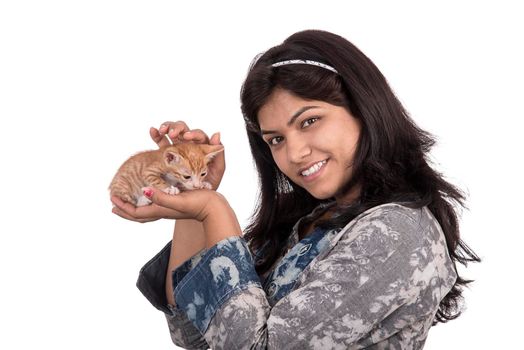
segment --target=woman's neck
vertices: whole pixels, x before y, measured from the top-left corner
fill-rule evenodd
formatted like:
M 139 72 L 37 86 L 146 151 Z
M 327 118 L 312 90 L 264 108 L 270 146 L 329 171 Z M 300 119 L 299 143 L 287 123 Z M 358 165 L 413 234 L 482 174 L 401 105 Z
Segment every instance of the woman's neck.
M 346 192 L 338 197 L 336 194 L 335 199 L 338 205 L 343 206 L 352 204 L 354 202 L 360 197 L 361 191 L 361 184 L 358 184 L 351 188 L 350 191 Z

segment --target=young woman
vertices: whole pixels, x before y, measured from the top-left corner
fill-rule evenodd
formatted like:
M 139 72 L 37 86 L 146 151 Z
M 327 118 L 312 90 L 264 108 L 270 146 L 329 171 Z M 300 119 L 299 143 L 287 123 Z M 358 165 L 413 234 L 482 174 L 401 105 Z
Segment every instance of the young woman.
M 480 260 L 460 239 L 455 205 L 463 205 L 464 195 L 429 166 L 426 157 L 434 142 L 433 138 L 414 124 L 375 65 L 350 42 L 332 33 L 311 30 L 297 33 L 258 57 L 252 64 L 241 91 L 242 109 L 251 148 L 260 178 L 260 199 L 250 224 L 242 233 L 234 212 L 223 195 L 211 190 L 197 190 L 170 196 L 152 189 L 143 192 L 154 201 L 151 206 L 136 208 L 113 197 L 114 212 L 127 219 L 144 222 L 161 218 L 176 219 L 173 240 L 141 270 L 137 285 L 154 306 L 165 313 L 174 344 L 189 348 L 237 349 L 241 348 L 316 349 L 373 348 L 422 349 L 431 325 L 458 317 L 460 313 L 461 287 L 470 282 L 458 277 L 455 263 Z M 159 129 L 151 128 L 151 136 L 161 146 L 169 142 L 221 143 L 217 133 L 210 138 L 199 129 L 192 130 L 183 122 L 166 122 Z M 217 189 L 226 167 L 222 154 L 213 161 L 207 179 Z

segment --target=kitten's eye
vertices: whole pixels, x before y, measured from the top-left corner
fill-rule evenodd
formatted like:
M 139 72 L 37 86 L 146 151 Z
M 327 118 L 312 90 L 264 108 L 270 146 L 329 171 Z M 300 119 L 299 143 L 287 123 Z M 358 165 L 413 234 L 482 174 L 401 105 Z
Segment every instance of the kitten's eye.
M 301 128 L 307 127 L 316 122 L 319 118 L 317 117 L 311 117 L 313 118 L 309 118 L 303 121 L 301 126 L 303 127 Z
M 279 144 L 282 141 L 283 137 L 279 136 L 275 136 L 277 137 L 273 137 L 267 140 L 267 142 L 270 146 L 274 146 Z
M 201 175 L 201 177 L 205 177 L 207 174 L 207 172 L 202 172 Z
M 191 177 L 192 176 L 186 175 L 182 176 L 185 178 L 183 179 L 189 180 Z

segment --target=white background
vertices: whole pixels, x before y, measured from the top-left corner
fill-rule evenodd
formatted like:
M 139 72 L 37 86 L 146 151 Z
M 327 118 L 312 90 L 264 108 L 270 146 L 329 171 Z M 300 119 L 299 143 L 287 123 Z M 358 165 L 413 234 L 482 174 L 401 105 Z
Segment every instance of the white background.
M 211 134 L 220 130 L 227 153 L 227 172 L 221 187 L 245 227 L 256 199 L 256 181 L 239 106 L 239 90 L 252 58 L 298 30 L 313 28 L 332 31 L 352 41 L 378 65 L 414 119 L 422 127 L 436 135 L 439 141 L 431 156 L 448 180 L 469 192 L 469 210 L 463 213 L 461 229 L 464 240 L 483 258 L 483 262 L 462 270 L 463 276 L 477 280 L 465 293 L 468 307 L 460 319 L 432 328 L 425 349 L 513 348 L 521 333 L 519 323 L 512 320 L 523 313 L 519 286 L 523 233 L 520 217 L 522 143 L 521 138 L 523 68 L 522 11 L 508 1 L 479 2 L 439 1 L 431 5 L 404 1 L 369 1 L 364 5 L 349 1 L 261 1 L 230 5 L 225 2 L 125 1 L 2 1 L 0 7 L 0 136 L 2 194 L 0 244 L 0 349 L 173 349 L 163 316 L 134 287 L 139 268 L 171 239 L 172 222 L 157 222 L 141 225 L 112 216 L 107 187 L 118 166 L 132 153 L 154 147 L 147 130 L 167 120 L 182 120 Z

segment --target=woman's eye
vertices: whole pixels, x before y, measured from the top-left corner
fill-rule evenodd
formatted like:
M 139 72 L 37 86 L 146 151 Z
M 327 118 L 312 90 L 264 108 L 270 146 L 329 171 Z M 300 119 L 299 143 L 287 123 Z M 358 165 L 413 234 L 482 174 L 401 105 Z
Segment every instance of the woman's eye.
M 268 140 L 267 143 L 271 146 L 276 145 L 282 141 L 282 137 L 280 136 L 276 136 L 278 137 L 273 137 Z
M 319 118 L 317 117 L 312 117 L 314 118 L 309 118 L 303 121 L 302 124 L 302 128 L 307 127 L 316 122 Z
M 184 179 L 188 180 L 192 177 L 187 175 L 186 175 L 182 176 L 184 177 Z

